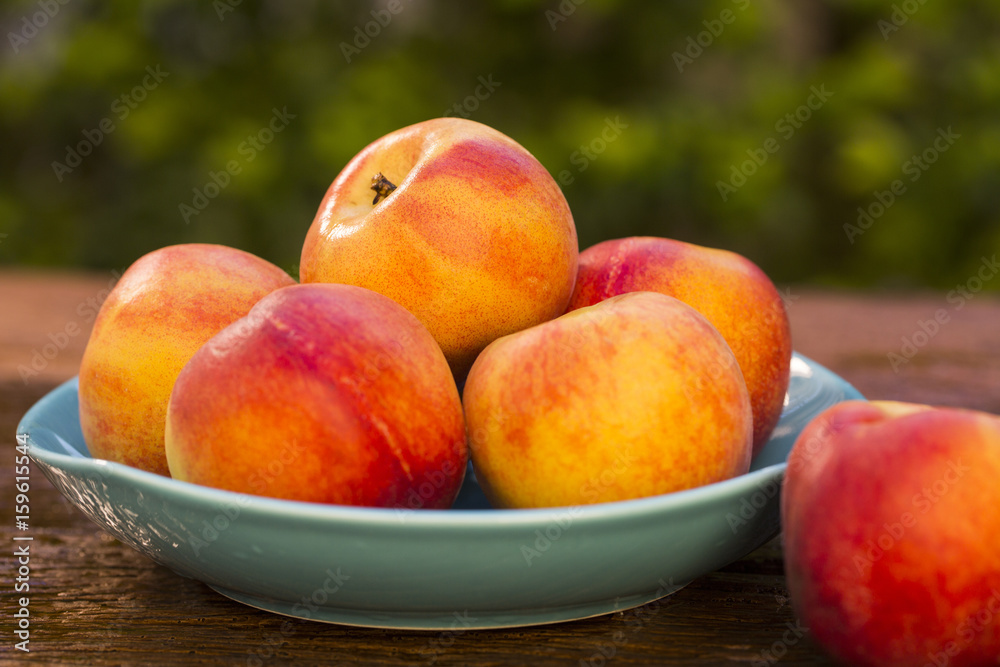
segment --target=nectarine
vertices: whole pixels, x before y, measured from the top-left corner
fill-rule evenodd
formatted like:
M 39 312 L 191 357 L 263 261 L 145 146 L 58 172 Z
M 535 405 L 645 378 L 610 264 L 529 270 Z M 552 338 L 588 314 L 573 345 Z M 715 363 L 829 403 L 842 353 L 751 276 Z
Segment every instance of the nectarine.
M 751 454 L 752 418 L 748 394 L 739 367 L 721 335 L 695 310 L 676 299 L 658 293 L 640 292 L 617 296 L 492 342 L 474 363 L 463 392 L 472 458 L 478 481 L 492 504 L 505 508 L 567 506 L 636 498 L 677 491 L 726 479 L 747 472 Z
M 1000 650 L 1000 417 L 958 408 L 939 408 L 901 403 L 848 401 L 825 410 L 802 431 L 790 453 L 781 501 L 786 575 L 793 609 L 819 642 L 846 664 L 879 667 L 935 665 L 939 667 L 996 664 Z
M 348 285 L 314 284 L 285 287 L 264 298 L 244 317 L 214 336 L 191 358 L 177 378 L 167 411 L 166 452 L 172 476 L 177 479 L 238 492 L 300 501 L 413 509 L 450 507 L 464 478 L 467 462 L 464 422 L 457 388 L 441 349 L 417 319 L 395 302 L 370 290 Z
M 492 340 L 560 315 L 569 301 L 577 271 L 578 246 L 574 221 L 562 192 L 545 168 L 520 144 L 486 125 L 459 118 L 438 118 L 406 127 L 384 136 L 362 150 L 333 181 L 306 236 L 301 259 L 301 282 L 333 282 L 363 286 L 388 296 L 415 314 L 440 344 L 458 380 L 463 379 L 477 354 Z
M 628 292 L 650 290 L 678 298 L 704 315 L 722 335 L 732 350 L 741 368 L 750 396 L 754 419 L 754 454 L 765 445 L 780 417 L 789 381 L 792 350 L 790 326 L 783 301 L 769 277 L 749 259 L 729 251 L 704 247 L 670 239 L 653 237 L 633 237 L 602 242 L 581 253 L 577 282 L 569 310 L 591 305 L 609 297 Z
M 140 258 L 124 273 L 100 309 L 82 359 L 79 377 L 80 420 L 85 440 L 93 457 L 108 459 L 167 476 L 168 468 L 164 450 L 164 431 L 167 402 L 175 379 L 185 363 L 203 343 L 230 323 L 245 315 L 258 300 L 275 289 L 294 284 L 294 280 L 278 267 L 254 255 L 229 247 L 205 244 L 182 244 L 158 249 Z

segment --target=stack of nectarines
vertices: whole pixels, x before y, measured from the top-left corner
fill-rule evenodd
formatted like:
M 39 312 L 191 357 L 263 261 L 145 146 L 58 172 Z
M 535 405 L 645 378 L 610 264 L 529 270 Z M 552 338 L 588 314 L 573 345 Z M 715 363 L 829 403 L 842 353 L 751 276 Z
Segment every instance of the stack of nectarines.
M 80 398 L 83 432 L 93 454 L 182 480 L 266 496 L 340 504 L 447 508 L 454 501 L 471 457 L 485 492 L 496 506 L 512 508 L 583 504 L 655 495 L 715 482 L 744 473 L 777 421 L 787 387 L 791 346 L 787 317 L 775 287 L 759 268 L 736 254 L 658 238 L 626 239 L 597 245 L 581 255 L 570 207 L 550 174 L 524 147 L 492 128 L 465 119 L 441 118 L 397 130 L 365 147 L 333 181 L 304 240 L 299 284 L 263 259 L 222 246 L 180 245 L 154 251 L 131 266 L 102 308 L 81 367 Z

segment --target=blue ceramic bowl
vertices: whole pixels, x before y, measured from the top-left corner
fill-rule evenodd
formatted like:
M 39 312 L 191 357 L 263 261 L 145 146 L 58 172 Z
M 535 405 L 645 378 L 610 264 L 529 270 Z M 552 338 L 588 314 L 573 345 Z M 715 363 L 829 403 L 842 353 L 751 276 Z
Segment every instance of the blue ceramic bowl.
M 39 401 L 21 420 L 18 434 L 27 439 L 31 458 L 53 484 L 89 518 L 118 539 L 179 574 L 202 581 L 221 594 L 251 606 L 299 618 L 369 627 L 435 629 L 514 627 L 578 619 L 628 609 L 672 593 L 694 579 L 742 557 L 778 534 L 779 501 L 787 454 L 803 426 L 829 405 L 861 396 L 854 388 L 821 366 L 796 354 L 784 413 L 774 435 L 746 475 L 691 490 L 642 499 L 576 507 L 524 510 L 491 510 L 470 472 L 453 510 L 402 510 L 348 507 L 279 500 L 202 487 L 91 457 L 80 430 L 76 379 L 66 382 Z

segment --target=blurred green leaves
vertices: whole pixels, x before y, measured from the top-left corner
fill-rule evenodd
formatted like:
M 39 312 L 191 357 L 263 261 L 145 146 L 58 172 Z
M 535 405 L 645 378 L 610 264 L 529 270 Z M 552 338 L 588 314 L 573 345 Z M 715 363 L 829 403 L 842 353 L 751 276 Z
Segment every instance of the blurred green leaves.
M 302 240 L 326 187 L 355 152 L 392 129 L 450 112 L 495 126 L 528 147 L 560 181 L 576 218 L 582 247 L 613 237 L 651 233 L 734 250 L 750 256 L 778 281 L 861 286 L 954 286 L 1000 245 L 1000 5 L 986 0 L 932 3 L 861 0 L 722 0 L 668 3 L 597 0 L 500 0 L 467 4 L 401 0 L 391 19 L 384 0 L 362 3 L 266 0 L 194 4 L 168 0 L 142 2 L 7 2 L 0 13 L 5 39 L 0 52 L 0 234 L 0 262 L 8 264 L 120 268 L 162 245 L 196 241 L 227 243 L 258 254 L 294 272 Z M 852 242 L 845 230 L 896 179 L 905 178 L 904 164 L 932 144 L 939 129 L 951 126 L 961 137 Z M 242 166 L 197 215 L 186 220 L 179 210 L 234 159 Z M 239 147 L 285 107 L 296 117 L 249 161 Z M 724 201 L 718 187 L 771 137 L 779 145 Z M 806 102 L 812 86 L 825 86 L 835 94 L 789 134 L 779 124 Z M 113 106 L 157 66 L 170 74 L 121 115 Z M 617 118 L 628 126 L 582 169 L 579 151 L 599 138 L 607 120 Z M 461 106 L 475 92 L 481 76 L 500 83 L 471 110 Z M 53 165 L 74 150 L 80 163 L 59 179 Z M 100 133 L 102 119 L 111 119 L 114 130 Z

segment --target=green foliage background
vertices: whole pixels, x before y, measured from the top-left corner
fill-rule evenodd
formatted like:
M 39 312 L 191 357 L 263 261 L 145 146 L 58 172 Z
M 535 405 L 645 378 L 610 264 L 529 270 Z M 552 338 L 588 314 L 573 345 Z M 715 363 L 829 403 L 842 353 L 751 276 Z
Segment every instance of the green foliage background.
M 39 0 L 4 4 L 0 16 L 4 39 L 0 53 L 0 264 L 120 269 L 157 246 L 187 242 L 219 242 L 252 251 L 295 273 L 302 240 L 325 189 L 348 160 L 367 143 L 394 129 L 466 106 L 470 118 L 496 127 L 526 146 L 556 176 L 565 172 L 562 186 L 576 218 L 582 248 L 607 238 L 651 233 L 734 250 L 753 258 L 779 283 L 949 288 L 971 276 L 1000 246 L 1000 3 L 990 0 L 884 2 L 873 0 L 728 0 L 673 2 L 598 0 L 496 0 L 472 3 L 397 0 L 399 10 L 384 27 L 372 22 L 388 0 L 367 3 L 230 0 L 214 2 Z M 233 159 L 243 168 L 204 210 L 186 222 L 178 209 Z M 844 229 L 899 178 L 906 189 L 864 233 L 850 238 Z M 276 107 L 296 117 L 249 163 L 239 145 L 266 125 Z M 724 200 L 718 187 L 771 136 L 779 148 Z M 53 167 L 107 117 L 115 126 L 71 172 L 57 175 Z M 904 166 L 949 128 L 960 137 L 913 181 Z M 121 118 L 121 100 L 156 66 L 169 75 Z M 609 119 L 628 125 L 599 155 L 597 140 Z M 804 109 L 812 87 L 834 93 L 819 109 Z M 500 83 L 484 100 L 474 99 L 481 78 Z M 797 112 L 806 117 L 789 137 L 783 118 Z

